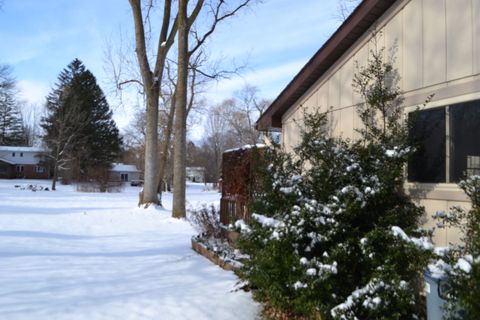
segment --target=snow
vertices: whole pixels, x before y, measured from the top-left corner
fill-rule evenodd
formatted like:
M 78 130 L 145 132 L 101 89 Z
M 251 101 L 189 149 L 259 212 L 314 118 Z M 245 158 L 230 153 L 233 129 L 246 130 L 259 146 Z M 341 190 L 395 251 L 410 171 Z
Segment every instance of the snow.
M 434 247 L 431 241 L 426 237 L 417 238 L 413 237 L 409 237 L 401 228 L 397 226 L 393 226 L 391 229 L 394 236 L 398 237 L 407 242 L 409 242 L 413 244 L 418 248 L 424 250 L 432 250 L 435 248 Z
M 225 271 L 191 250 L 190 239 L 195 232 L 188 222 L 170 218 L 171 196 L 168 192 L 164 194 L 165 209 L 151 207 L 147 210 L 136 208 L 139 188 L 127 186 L 121 193 L 80 193 L 75 191 L 75 187 L 59 185 L 57 191 L 34 191 L 14 187 L 15 184 L 37 184 L 49 187 L 49 181 L 19 180 L 0 180 L 0 319 L 87 319 L 91 320 L 104 319 L 255 319 L 261 308 L 253 301 L 250 293 L 234 290 L 238 279 L 233 272 Z M 187 188 L 187 197 L 190 204 L 201 201 L 211 202 L 218 201 L 219 194 L 215 192 L 203 192 L 203 185 L 189 184 Z
M 120 163 L 114 163 L 112 167 L 111 171 L 116 172 L 139 172 L 139 171 L 135 165 L 131 165 Z
M 240 220 L 235 221 L 234 225 L 235 227 L 240 229 L 241 232 L 246 233 L 250 232 L 251 231 L 249 226 L 247 225 L 243 219 L 238 219 Z
M 358 288 L 352 292 L 350 296 L 348 296 L 346 300 L 329 311 L 332 317 L 336 317 L 343 312 L 348 310 L 352 308 L 355 304 L 355 300 L 359 300 L 364 296 L 368 294 L 372 295 L 381 287 L 385 285 L 382 283 L 378 283 L 370 282 L 362 288 Z M 375 307 L 374 303 L 376 302 L 380 303 L 382 301 L 375 298 L 375 302 L 371 300 L 367 296 L 367 299 L 363 302 L 367 301 L 367 305 L 363 305 L 366 307 Z
M 274 219 L 274 218 L 267 217 L 263 215 L 254 213 L 252 214 L 252 218 L 256 220 L 258 222 L 264 227 L 270 227 L 274 228 L 281 227 L 285 224 L 282 221 Z
M 441 279 L 446 277 L 448 273 L 451 269 L 450 265 L 445 262 L 441 259 L 438 260 L 433 262 L 429 264 L 427 268 L 429 272 L 431 277 L 435 279 Z
M 302 288 L 307 288 L 308 286 L 308 285 L 303 283 L 299 281 L 298 281 L 294 283 L 293 287 L 295 290 L 304 289 Z
M 36 147 L 16 146 L 0 146 L 0 151 L 19 152 L 38 152 L 36 153 L 46 152 L 46 149 L 44 148 Z
M 459 269 L 466 273 L 470 273 L 472 269 L 472 267 L 471 263 L 474 262 L 471 260 L 473 260 L 471 255 L 467 255 L 458 259 L 458 260 L 454 267 L 455 269 Z
M 317 270 L 314 268 L 310 268 L 306 270 L 306 274 L 309 276 L 316 276 L 317 274 Z
M 228 153 L 241 150 L 246 150 L 254 148 L 258 148 L 259 149 L 267 147 L 265 146 L 267 145 L 263 144 L 257 143 L 259 144 L 252 145 L 248 144 L 238 148 L 234 148 L 225 150 L 223 153 Z

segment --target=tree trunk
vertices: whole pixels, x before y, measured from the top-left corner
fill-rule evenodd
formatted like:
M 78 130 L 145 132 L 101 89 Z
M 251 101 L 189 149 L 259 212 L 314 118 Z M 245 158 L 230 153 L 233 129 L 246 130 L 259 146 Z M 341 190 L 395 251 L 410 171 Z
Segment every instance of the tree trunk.
M 170 145 L 173 128 L 173 123 L 175 111 L 175 93 L 171 101 L 170 112 L 168 116 L 167 126 L 165 130 L 164 138 L 164 142 L 161 146 L 159 164 L 159 168 L 157 178 L 157 185 L 159 197 L 160 205 L 162 204 L 162 191 L 166 168 L 168 157 L 168 149 Z
M 158 88 L 155 87 L 150 89 L 150 94 L 147 94 L 146 138 L 145 153 L 145 164 L 144 181 L 143 196 L 142 200 L 143 204 L 148 205 L 153 203 L 159 205 L 159 201 L 157 193 L 157 185 L 156 181 L 157 173 L 158 155 L 157 150 L 158 128 Z
M 54 171 L 53 175 L 52 182 L 51 190 L 54 191 L 56 190 L 56 184 L 58 177 L 58 165 L 56 160 L 55 159 L 54 166 Z
M 159 204 L 157 191 L 158 141 L 158 111 L 160 86 L 163 76 L 163 70 L 168 51 L 172 45 L 176 32 L 175 24 L 169 34 L 171 0 L 164 0 L 164 10 L 163 21 L 160 33 L 156 61 L 154 71 L 151 70 L 149 60 L 147 56 L 147 50 L 144 26 L 145 22 L 142 15 L 141 0 L 129 0 L 131 7 L 134 21 L 136 53 L 142 79 L 143 86 L 147 97 L 146 132 L 145 159 L 144 186 L 143 195 L 139 195 L 141 203 L 147 205 L 152 203 Z
M 188 43 L 187 0 L 179 0 L 178 21 L 178 74 L 175 101 L 176 99 L 176 107 L 174 153 L 174 167 L 173 196 L 173 201 L 172 216 L 176 218 L 182 218 L 186 216 L 185 207 L 186 179 L 185 181 L 186 151 L 186 118 L 187 96 L 188 64 Z

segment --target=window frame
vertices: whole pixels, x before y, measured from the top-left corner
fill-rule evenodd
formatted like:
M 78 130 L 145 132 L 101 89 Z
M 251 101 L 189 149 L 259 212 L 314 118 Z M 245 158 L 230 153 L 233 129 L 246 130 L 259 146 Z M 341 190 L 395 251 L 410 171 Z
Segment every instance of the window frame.
M 450 114 L 451 108 L 455 108 L 455 105 L 476 101 L 480 104 L 480 92 L 469 94 L 440 100 L 426 104 L 420 108 L 416 105 L 409 106 L 404 108 L 404 112 L 405 118 L 408 118 L 409 114 L 417 110 L 420 112 L 438 108 L 445 108 L 445 158 L 445 182 L 422 182 L 410 181 L 408 178 L 408 170 L 405 170 L 405 182 L 410 185 L 420 184 L 421 185 L 438 185 L 455 186 L 459 183 L 451 180 L 451 158 L 453 155 L 451 151 L 452 142 L 451 139 L 451 130 L 450 126 L 451 122 Z
M 43 166 L 36 165 L 35 168 L 35 173 L 45 173 L 46 171 L 45 167 Z

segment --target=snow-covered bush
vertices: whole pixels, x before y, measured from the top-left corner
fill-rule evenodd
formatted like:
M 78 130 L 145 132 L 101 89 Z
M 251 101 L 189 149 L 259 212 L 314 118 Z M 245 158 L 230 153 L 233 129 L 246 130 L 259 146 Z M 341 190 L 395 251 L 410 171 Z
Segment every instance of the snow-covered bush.
M 241 247 L 251 258 L 245 265 L 244 275 L 250 283 L 257 298 L 267 301 L 275 307 L 289 309 L 306 316 L 319 316 L 323 319 L 408 319 L 421 318 L 424 313 L 424 304 L 420 295 L 422 271 L 430 256 L 432 246 L 426 233 L 418 229 L 418 220 L 424 213 L 423 208 L 417 207 L 403 191 L 403 168 L 413 149 L 408 142 L 407 127 L 400 122 L 399 91 L 386 85 L 379 77 L 386 78 L 392 70 L 390 65 L 382 63 L 380 52 L 374 54 L 369 67 L 360 70 L 358 81 L 364 81 L 356 88 L 364 95 L 366 102 L 358 112 L 365 125 L 361 133 L 362 139 L 354 142 L 327 137 L 325 114 L 305 115 L 301 141 L 293 157 L 274 147 L 266 153 L 265 159 L 269 165 L 263 175 L 263 186 L 256 192 L 251 208 L 253 215 L 247 232 L 243 232 L 239 242 Z
M 192 208 L 188 209 L 188 219 L 194 228 L 196 229 L 200 236 L 208 238 L 220 238 L 222 231 L 220 220 L 220 216 L 219 209 L 213 204 L 208 205 L 204 203 L 197 208 Z
M 428 267 L 434 269 L 438 272 L 443 273 L 448 277 L 447 288 L 446 318 L 451 319 L 480 319 L 480 176 L 473 176 L 459 183 L 459 185 L 471 199 L 472 207 L 469 212 L 460 207 L 453 207 L 449 213 L 439 212 L 434 216 L 438 221 L 438 226 L 443 227 L 448 226 L 460 229 L 462 236 L 462 245 L 452 245 L 445 250 L 437 252 L 440 258 Z

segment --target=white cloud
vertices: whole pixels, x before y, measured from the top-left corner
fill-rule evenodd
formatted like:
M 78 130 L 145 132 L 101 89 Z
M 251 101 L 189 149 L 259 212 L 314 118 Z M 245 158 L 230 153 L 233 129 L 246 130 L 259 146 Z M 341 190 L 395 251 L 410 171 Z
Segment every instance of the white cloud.
M 20 91 L 21 99 L 26 101 L 29 104 L 33 104 L 44 105 L 46 97 L 50 90 L 50 86 L 42 82 L 29 80 L 21 80 L 17 82 L 17 84 Z

